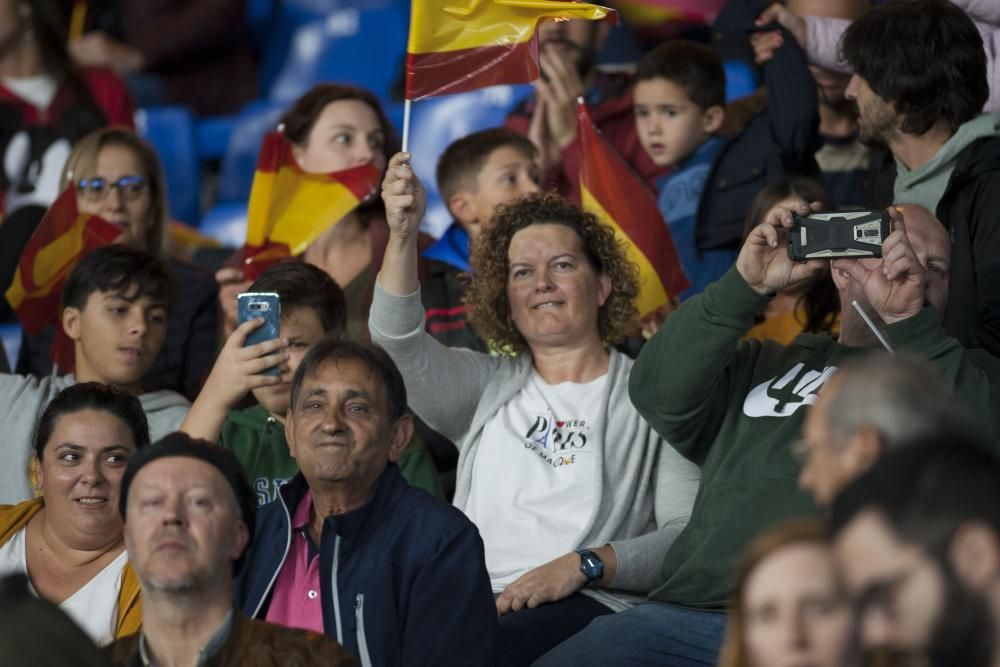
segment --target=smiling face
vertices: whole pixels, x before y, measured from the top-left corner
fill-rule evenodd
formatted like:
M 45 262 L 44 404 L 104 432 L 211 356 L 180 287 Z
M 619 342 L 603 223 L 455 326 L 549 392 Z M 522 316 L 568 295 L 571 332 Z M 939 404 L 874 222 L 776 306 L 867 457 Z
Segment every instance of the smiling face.
M 67 307 L 63 313 L 63 327 L 69 337 L 75 342 L 76 358 L 76 374 L 79 381 L 98 381 L 132 391 L 137 390 L 139 381 L 152 365 L 164 342 L 166 332 L 167 308 L 161 301 L 144 296 L 137 296 L 138 286 L 131 286 L 126 293 L 96 291 L 90 294 L 82 309 Z
M 384 170 L 387 162 L 383 151 L 386 139 L 377 114 L 369 105 L 358 100 L 339 100 L 326 105 L 315 121 L 304 145 L 293 146 L 293 154 L 302 169 L 309 173 L 326 173 L 340 171 L 372 162 L 380 171 Z
M 409 439 L 409 432 L 399 426 L 407 417 L 394 423 L 390 420 L 386 392 L 374 373 L 361 360 L 343 359 L 323 363 L 303 379 L 294 410 L 289 411 L 285 426 L 285 432 L 290 451 L 310 486 L 333 483 L 364 489 L 372 487 L 388 462 L 396 461 Z
M 118 241 L 138 249 L 144 249 L 149 230 L 153 223 L 152 196 L 149 185 L 150 175 L 145 172 L 140 156 L 130 148 L 119 144 L 108 144 L 101 148 L 98 154 L 93 174 L 73 174 L 78 184 L 76 197 L 78 209 L 83 212 L 93 214 L 121 227 L 122 234 Z M 103 184 L 102 188 L 78 187 L 82 178 L 93 184 L 98 178 Z M 129 183 L 120 187 L 114 186 L 124 179 Z
M 848 605 L 838 589 L 832 557 L 822 544 L 800 543 L 783 547 L 760 562 L 747 579 L 744 591 L 745 638 L 752 664 L 758 667 L 845 667 L 854 653 L 853 618 Z
M 508 250 L 507 295 L 514 323 L 530 348 L 545 346 L 552 347 L 580 345 L 589 342 L 600 342 L 598 319 L 599 309 L 606 302 L 611 290 L 610 280 L 602 274 L 598 274 L 587 259 L 580 238 L 574 230 L 562 224 L 543 223 L 529 226 L 516 232 L 511 239 Z
M 282 312 L 280 323 L 280 336 L 289 340 L 288 361 L 280 367 L 282 383 L 253 390 L 254 398 L 274 417 L 283 422 L 290 405 L 290 385 L 292 378 L 302 359 L 311 347 L 325 335 L 322 322 L 314 309 L 310 307 L 292 307 Z
M 709 137 L 720 129 L 724 116 L 719 106 L 703 109 L 693 102 L 682 87 L 665 78 L 657 77 L 636 82 L 634 90 L 634 111 L 639 139 L 647 153 L 657 166 L 672 166 L 680 163 L 696 151 Z
M 37 463 L 37 487 L 44 497 L 48 522 L 70 543 L 79 548 L 102 547 L 120 539 L 122 527 L 118 508 L 120 484 L 128 459 L 137 449 L 128 423 L 111 413 L 102 410 L 86 409 L 64 415 L 58 419 Z
M 131 562 L 142 583 L 144 593 L 201 591 L 212 587 L 228 589 L 232 562 L 240 557 L 248 541 L 248 530 L 241 517 L 233 491 L 221 473 L 208 462 L 185 456 L 172 456 L 154 460 L 143 466 L 135 476 L 129 488 L 125 542 Z

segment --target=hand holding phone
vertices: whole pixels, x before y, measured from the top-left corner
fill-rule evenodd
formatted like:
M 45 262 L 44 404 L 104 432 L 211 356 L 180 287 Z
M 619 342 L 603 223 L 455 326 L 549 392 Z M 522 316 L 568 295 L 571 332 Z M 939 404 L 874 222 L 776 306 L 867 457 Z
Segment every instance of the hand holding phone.
M 242 347 L 247 347 L 267 341 L 279 339 L 280 335 L 280 296 L 276 293 L 262 293 L 250 292 L 237 295 L 237 327 L 249 321 L 256 319 L 263 319 L 264 323 L 248 334 Z M 260 374 L 276 376 L 280 374 L 280 365 L 276 365 L 260 372 Z
M 882 246 L 892 231 L 890 217 L 882 210 L 816 212 L 806 216 L 794 215 L 792 228 L 788 231 L 788 256 L 795 261 L 805 261 L 810 259 L 867 258 L 882 258 Z

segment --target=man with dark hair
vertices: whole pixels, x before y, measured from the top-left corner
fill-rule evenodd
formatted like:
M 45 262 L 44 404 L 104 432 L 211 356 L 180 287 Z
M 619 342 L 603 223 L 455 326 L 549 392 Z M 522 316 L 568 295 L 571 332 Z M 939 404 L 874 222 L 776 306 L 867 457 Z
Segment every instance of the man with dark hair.
M 802 436 L 792 447 L 802 467 L 799 477 L 799 486 L 811 494 L 820 506 L 828 506 L 842 487 L 867 469 L 885 452 L 934 434 L 946 435 L 966 428 L 962 404 L 955 400 L 954 393 L 943 374 L 921 359 L 905 354 L 894 355 L 879 350 L 848 361 L 824 386 L 814 406 L 805 417 Z
M 140 380 L 153 364 L 165 338 L 167 316 L 172 298 L 172 281 L 164 265 L 146 253 L 120 244 L 97 249 L 79 261 L 64 284 L 60 322 L 66 335 L 74 342 L 76 374 L 46 376 L 42 378 L 0 373 L 0 420 L 5 430 L 2 449 L 4 465 L 0 467 L 0 504 L 15 504 L 33 497 L 29 474 L 29 464 L 32 432 L 45 404 L 63 389 L 79 382 L 99 382 L 113 386 L 138 396 L 147 417 L 151 436 L 154 440 L 177 429 L 190 406 L 184 397 L 170 390 L 144 392 Z
M 221 444 L 235 452 L 255 490 L 261 505 L 276 499 L 278 487 L 299 471 L 286 443 L 284 425 L 290 402 L 290 383 L 299 364 L 312 346 L 325 337 L 342 338 L 346 331 L 347 309 L 343 291 L 325 271 L 305 262 L 289 261 L 270 267 L 247 291 L 278 293 L 280 301 L 280 339 L 244 347 L 248 335 L 263 322 L 258 320 L 241 325 L 227 340 L 202 390 L 180 429 L 194 437 Z M 421 443 L 415 442 L 401 454 L 400 467 L 407 481 L 441 497 L 440 484 L 431 457 Z M 249 391 L 258 404 L 242 410 L 234 409 Z M 275 366 L 279 367 L 279 375 L 269 375 L 263 372 Z
M 878 209 L 892 202 L 919 204 L 934 212 L 950 232 L 952 245 L 951 299 L 944 315 L 944 328 L 967 347 L 981 347 L 1000 355 L 1000 237 L 997 214 L 1000 207 L 1000 120 L 995 115 L 979 114 L 989 95 L 983 42 L 970 17 L 946 0 L 892 0 L 857 19 L 844 34 L 842 53 L 855 72 L 845 94 L 858 104 L 861 139 L 888 147 L 874 157 L 869 205 Z
M 934 666 L 987 667 L 1000 664 L 996 641 L 1000 627 L 1000 460 L 974 442 L 957 435 L 944 435 L 886 453 L 872 468 L 846 487 L 833 503 L 831 521 L 835 555 L 842 579 L 858 610 L 864 644 L 886 649 Z
M 395 462 L 413 432 L 412 418 L 406 413 L 406 390 L 400 373 L 386 353 L 373 345 L 324 339 L 307 352 L 292 380 L 290 405 L 285 422 L 286 439 L 301 472 L 279 489 L 277 500 L 260 509 L 256 525 L 257 542 L 246 553 L 246 565 L 236 583 L 236 605 L 248 615 L 275 623 L 322 632 L 337 640 L 366 665 L 492 665 L 498 622 L 481 540 L 475 526 L 456 509 L 405 483 Z
M 244 551 L 253 538 L 256 501 L 232 452 L 177 432 L 132 457 L 121 481 L 120 505 L 126 547 L 141 584 L 143 597 L 141 632 L 114 641 L 107 649 L 114 665 L 240 665 L 245 664 L 354 665 L 353 659 L 337 643 L 319 634 L 285 628 L 247 618 L 233 609 L 232 575 L 239 568 Z

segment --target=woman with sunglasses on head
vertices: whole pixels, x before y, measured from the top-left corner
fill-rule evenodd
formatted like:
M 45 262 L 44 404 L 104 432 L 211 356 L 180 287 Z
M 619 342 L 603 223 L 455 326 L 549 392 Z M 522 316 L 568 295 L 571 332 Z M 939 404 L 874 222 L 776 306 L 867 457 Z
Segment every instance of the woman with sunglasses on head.
M 153 148 L 128 128 L 114 127 L 96 131 L 83 138 L 73 149 L 63 171 L 63 181 L 75 187 L 77 208 L 82 212 L 97 215 L 121 228 L 120 242 L 166 260 L 175 284 L 176 298 L 168 320 L 166 340 L 153 367 L 144 379 L 145 388 L 151 390 L 172 389 L 193 400 L 214 362 L 218 341 L 219 316 L 217 302 L 217 287 L 211 275 L 189 264 L 170 258 L 166 196 L 162 168 Z M 42 335 L 23 339 L 16 372 L 43 375 L 51 372 L 50 350 L 54 332 L 54 327 Z

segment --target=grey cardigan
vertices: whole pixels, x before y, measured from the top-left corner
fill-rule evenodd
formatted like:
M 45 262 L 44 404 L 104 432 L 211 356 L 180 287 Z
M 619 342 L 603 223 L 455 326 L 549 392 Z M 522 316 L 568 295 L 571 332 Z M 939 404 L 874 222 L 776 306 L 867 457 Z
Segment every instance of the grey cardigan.
M 605 410 L 593 428 L 603 430 L 603 450 L 595 468 L 598 490 L 595 510 L 578 541 L 579 547 L 595 547 L 610 543 L 617 555 L 617 570 L 612 588 L 645 594 L 661 583 L 660 568 L 665 554 L 690 517 L 700 475 L 699 469 L 669 446 L 640 416 L 628 398 L 628 379 L 633 360 L 612 349 L 606 393 Z M 531 369 L 530 356 L 508 357 L 492 356 L 465 349 L 445 347 L 425 331 L 424 314 L 419 292 L 403 297 L 393 297 L 376 284 L 369 322 L 372 340 L 386 350 L 398 366 L 405 381 L 410 407 L 432 428 L 459 445 L 459 457 L 454 504 L 464 511 L 468 500 L 476 457 L 485 424 L 526 385 Z M 603 595 L 594 595 L 614 608 L 622 607 Z

